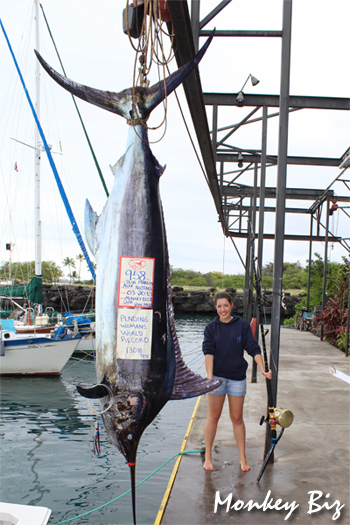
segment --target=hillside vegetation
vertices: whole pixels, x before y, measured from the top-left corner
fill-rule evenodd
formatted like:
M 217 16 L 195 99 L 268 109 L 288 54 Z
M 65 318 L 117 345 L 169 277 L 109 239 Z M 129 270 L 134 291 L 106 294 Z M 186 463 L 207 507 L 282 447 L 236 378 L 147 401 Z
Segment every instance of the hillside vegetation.
M 233 288 L 241 292 L 245 287 L 245 277 L 243 273 L 230 275 L 215 271 L 204 273 L 191 269 L 184 269 L 171 267 L 171 285 L 187 288 L 211 288 L 218 289 Z M 66 257 L 63 262 L 63 268 L 51 261 L 44 261 L 42 265 L 43 281 L 47 283 L 55 283 L 64 276 L 64 268 L 71 284 L 88 284 L 93 285 L 93 281 L 80 281 L 82 258 L 79 254 L 76 258 L 78 262 L 77 270 L 74 258 Z M 282 287 L 284 291 L 289 291 L 293 294 L 301 294 L 306 293 L 308 277 L 308 266 L 302 267 L 299 262 L 293 263 L 285 262 L 283 268 L 283 280 Z M 27 283 L 34 275 L 34 261 L 20 263 L 12 261 L 11 268 L 8 261 L 0 265 L 0 281 L 12 281 L 18 283 Z M 311 265 L 310 294 L 310 307 L 321 304 L 322 298 L 323 276 L 323 259 L 315 252 Z M 342 263 L 327 262 L 327 291 L 328 297 L 332 297 L 335 292 L 339 280 L 346 280 L 349 262 L 345 257 Z M 267 290 L 273 290 L 273 263 L 271 262 L 262 267 L 262 285 Z
M 171 282 L 172 286 L 195 287 L 207 286 L 215 288 L 230 288 L 243 289 L 245 277 L 243 273 L 234 275 L 223 274 L 220 272 L 213 272 L 203 273 L 193 270 L 186 270 L 171 267 Z M 308 271 L 308 266 L 302 267 L 300 263 L 284 263 L 283 268 L 283 279 L 282 286 L 283 290 L 287 290 L 306 291 L 307 287 Z M 323 261 L 320 256 L 316 253 L 315 258 L 311 263 L 311 286 L 315 295 L 322 294 L 323 272 Z M 263 286 L 268 290 L 272 290 L 273 284 L 273 263 L 269 263 L 262 268 L 261 277 Z M 336 277 L 344 265 L 340 263 L 328 263 L 327 267 L 328 269 L 327 275 L 329 283 Z

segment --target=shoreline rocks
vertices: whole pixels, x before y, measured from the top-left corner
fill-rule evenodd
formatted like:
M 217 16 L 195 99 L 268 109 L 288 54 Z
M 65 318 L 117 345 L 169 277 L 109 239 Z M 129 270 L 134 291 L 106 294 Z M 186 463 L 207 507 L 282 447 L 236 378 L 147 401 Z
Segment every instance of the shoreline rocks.
M 173 287 L 173 304 L 175 313 L 216 313 L 214 302 L 215 291 L 186 291 L 182 288 L 178 287 Z M 288 318 L 294 316 L 295 312 L 295 307 L 301 300 L 302 296 L 291 296 L 290 293 L 284 293 L 282 298 L 281 311 L 281 318 Z M 233 309 L 233 313 L 242 317 L 244 306 L 244 293 L 238 293 L 233 289 L 227 289 L 231 296 L 234 304 Z M 271 315 L 273 291 L 268 291 L 263 294 L 263 301 L 265 313 L 268 317 Z
M 95 288 L 90 286 L 78 285 L 51 285 L 43 284 L 43 306 L 44 310 L 49 307 L 53 308 L 56 311 L 63 313 L 67 310 L 73 312 L 93 311 L 95 307 Z
M 94 309 L 95 305 L 95 288 L 91 286 L 77 285 L 49 285 L 43 284 L 44 308 L 51 307 L 55 310 L 64 313 L 65 310 L 76 312 L 89 311 Z M 216 312 L 214 303 L 215 289 L 187 291 L 181 287 L 175 286 L 172 289 L 172 300 L 175 314 L 190 313 L 207 314 Z M 282 298 L 281 311 L 281 318 L 287 318 L 292 317 L 295 313 L 295 306 L 302 300 L 301 296 L 292 296 L 288 293 L 284 293 Z M 240 316 L 243 316 L 244 293 L 239 293 L 234 289 L 227 289 L 233 299 L 234 304 L 233 313 Z M 267 291 L 263 294 L 265 314 L 271 316 L 272 300 L 272 291 Z

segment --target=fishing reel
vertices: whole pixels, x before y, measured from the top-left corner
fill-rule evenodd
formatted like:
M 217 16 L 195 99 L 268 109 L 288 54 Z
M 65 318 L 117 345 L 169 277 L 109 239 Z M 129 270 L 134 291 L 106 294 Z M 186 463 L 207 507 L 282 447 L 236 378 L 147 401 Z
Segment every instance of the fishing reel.
M 274 410 L 276 421 L 277 424 L 283 428 L 287 428 L 293 423 L 294 417 L 293 413 L 290 410 L 281 408 L 275 408 Z M 264 423 L 268 423 L 270 418 L 268 417 L 262 416 L 260 420 L 260 426 Z

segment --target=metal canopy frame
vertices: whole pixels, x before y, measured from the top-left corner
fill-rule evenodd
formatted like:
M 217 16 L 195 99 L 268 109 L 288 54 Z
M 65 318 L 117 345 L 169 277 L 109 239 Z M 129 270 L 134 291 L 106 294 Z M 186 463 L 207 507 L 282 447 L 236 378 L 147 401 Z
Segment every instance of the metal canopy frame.
M 236 101 L 238 93 L 203 93 L 199 75 L 197 70 L 184 82 L 184 90 L 204 164 L 206 177 L 225 236 L 242 237 L 241 231 L 230 228 L 231 220 L 229 212 L 237 208 L 238 204 L 227 199 L 237 197 L 232 187 L 232 182 L 224 180 L 225 164 L 242 162 L 246 165 L 244 169 L 229 173 L 236 174 L 236 181 L 245 172 L 258 169 L 265 170 L 269 167 L 278 165 L 278 155 L 269 155 L 261 151 L 241 150 L 226 143 L 228 139 L 240 126 L 281 115 L 280 112 L 268 114 L 269 108 L 280 108 L 281 95 L 244 94 L 244 102 Z M 210 36 L 211 30 L 202 29 L 222 10 L 232 1 L 223 0 L 201 21 L 199 17 L 200 0 L 191 0 L 191 19 L 187 0 L 169 0 L 168 4 L 171 14 L 175 40 L 175 55 L 179 68 L 193 57 L 199 46 L 199 36 Z M 350 98 L 294 96 L 288 94 L 288 112 L 297 111 L 303 109 L 350 110 Z M 218 110 L 224 106 L 251 107 L 256 108 L 240 122 L 226 128 L 227 135 L 219 141 L 218 134 L 226 129 L 218 129 Z M 321 166 L 340 166 L 341 158 L 287 156 L 286 165 Z M 287 30 L 265 31 L 237 31 L 229 30 L 217 30 L 214 37 L 252 37 L 282 38 Z M 324 190 L 310 191 L 309 201 L 314 201 L 307 210 L 299 207 L 285 208 L 287 213 L 316 213 L 317 208 L 335 196 L 328 193 L 323 202 L 319 201 L 320 195 Z M 245 198 L 248 204 L 241 199 L 242 219 L 251 205 L 251 200 L 255 191 L 260 198 L 264 188 L 246 188 Z M 206 108 L 213 109 L 213 121 L 211 132 L 208 124 Z M 308 240 L 310 236 L 299 236 L 295 234 L 291 236 L 283 235 L 284 239 Z M 337 202 L 349 202 L 349 196 L 341 197 L 337 196 Z M 276 212 L 276 207 L 264 206 L 264 212 Z M 284 4 L 288 5 L 290 18 L 292 0 L 284 0 Z M 255 113 L 262 108 L 263 116 L 252 118 Z M 294 190 L 299 193 L 299 199 L 295 195 L 294 200 L 300 200 L 303 189 Z M 327 234 L 317 236 L 317 240 L 325 241 Z M 269 234 L 264 234 L 264 238 L 270 238 Z M 289 71 L 289 62 L 285 66 Z M 284 133 L 287 140 L 287 128 Z M 268 194 L 264 198 L 273 198 Z M 345 187 L 349 192 L 349 185 Z M 287 199 L 291 198 L 288 194 Z
M 262 267 L 263 239 L 274 238 L 274 266 L 271 329 L 271 358 L 270 365 L 273 371 L 272 387 L 275 406 L 277 401 L 277 387 L 280 329 L 284 241 L 288 239 L 309 241 L 309 263 L 312 255 L 312 241 L 325 241 L 324 271 L 326 272 L 328 241 L 339 242 L 350 253 L 349 239 L 331 236 L 329 229 L 330 204 L 335 197 L 332 188 L 306 190 L 302 188 L 286 188 L 287 165 L 322 166 L 339 166 L 343 158 L 287 157 L 289 113 L 305 109 L 318 109 L 342 111 L 350 111 L 350 98 L 295 96 L 289 94 L 292 11 L 292 0 L 283 0 L 283 11 L 282 30 L 270 31 L 251 31 L 217 30 L 214 37 L 280 38 L 282 42 L 280 94 L 275 95 L 258 95 L 244 94 L 243 101 L 237 98 L 238 93 L 203 93 L 198 71 L 192 73 L 184 83 L 184 90 L 205 167 L 206 177 L 225 236 L 232 238 L 247 237 L 246 270 L 246 296 L 251 299 L 252 273 L 252 240 L 258 237 L 258 264 Z M 192 58 L 199 47 L 199 37 L 211 35 L 211 31 L 203 28 L 232 0 L 222 0 L 204 19 L 200 21 L 200 0 L 191 0 L 191 18 L 186 0 L 167 0 L 172 20 L 168 30 L 173 29 L 175 36 L 175 56 L 179 67 Z M 228 140 L 241 126 L 261 120 L 261 149 L 257 151 L 251 148 L 241 149 L 228 144 Z M 287 213 L 301 213 L 310 217 L 310 235 L 285 235 L 285 217 Z M 218 129 L 218 115 L 220 108 L 229 106 L 246 107 L 251 110 L 240 122 Z M 279 138 L 278 155 L 269 155 L 266 150 L 267 138 L 267 120 L 275 116 L 279 117 Z M 277 166 L 277 188 L 265 188 L 266 169 Z M 264 232 L 264 213 L 273 212 L 275 216 L 275 234 Z M 349 202 L 350 185 L 344 176 L 344 172 L 334 180 L 342 180 L 347 194 L 343 197 L 336 196 L 337 202 Z M 242 174 L 253 174 L 253 185 L 242 184 Z M 212 131 L 209 130 L 206 108 L 212 110 Z M 326 225 L 320 223 L 322 205 L 326 206 Z M 225 171 L 227 163 L 238 165 L 238 169 Z M 347 206 L 339 207 L 350 219 L 350 215 L 346 210 Z M 308 208 L 300 207 L 300 201 L 308 202 Z M 259 221 L 256 225 L 256 211 L 263 211 L 259 216 Z M 274 206 L 264 202 L 269 199 L 274 199 Z M 220 141 L 218 137 L 221 132 L 226 133 Z M 258 170 L 260 170 L 260 185 L 258 185 Z M 312 232 L 316 221 L 316 234 Z M 270 107 L 274 112 L 269 114 Z

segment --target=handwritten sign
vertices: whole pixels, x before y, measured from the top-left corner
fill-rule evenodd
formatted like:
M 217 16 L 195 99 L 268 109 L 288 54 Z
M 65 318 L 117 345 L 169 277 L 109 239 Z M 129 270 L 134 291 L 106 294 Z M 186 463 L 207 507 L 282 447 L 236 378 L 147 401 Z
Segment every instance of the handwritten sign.
M 154 259 L 142 257 L 120 257 L 119 285 L 118 302 L 118 307 L 137 308 L 152 308 L 153 304 L 154 269 Z
M 152 333 L 152 328 L 153 310 L 137 308 L 123 308 L 118 310 L 117 325 L 117 358 L 122 359 L 136 359 L 149 360 L 151 357 Z

